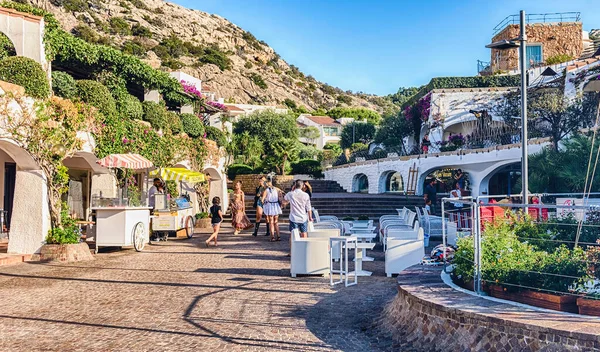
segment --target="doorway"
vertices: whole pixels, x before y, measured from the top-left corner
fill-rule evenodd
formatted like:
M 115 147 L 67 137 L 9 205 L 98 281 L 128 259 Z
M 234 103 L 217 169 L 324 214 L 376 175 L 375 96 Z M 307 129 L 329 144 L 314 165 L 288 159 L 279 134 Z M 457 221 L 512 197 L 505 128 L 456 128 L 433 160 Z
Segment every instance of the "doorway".
M 16 163 L 6 162 L 4 166 L 5 170 L 4 175 L 4 194 L 3 207 L 5 219 L 4 218 L 1 225 L 7 228 L 2 228 L 2 232 L 6 231 L 10 228 L 10 224 L 13 210 L 14 193 L 15 189 L 16 177 Z

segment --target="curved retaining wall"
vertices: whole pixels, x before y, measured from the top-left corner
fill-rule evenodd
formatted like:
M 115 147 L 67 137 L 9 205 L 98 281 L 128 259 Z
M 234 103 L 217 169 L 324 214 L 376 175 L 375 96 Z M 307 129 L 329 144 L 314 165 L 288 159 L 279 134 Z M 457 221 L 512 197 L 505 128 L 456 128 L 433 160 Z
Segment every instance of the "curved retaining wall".
M 432 351 L 600 351 L 600 318 L 530 309 L 494 301 L 471 295 L 455 290 L 444 283 L 440 276 L 440 268 L 424 267 L 419 265 L 409 268 L 398 276 L 398 296 L 386 307 L 381 323 L 392 334 L 394 339 L 405 342 L 409 340 L 415 348 Z

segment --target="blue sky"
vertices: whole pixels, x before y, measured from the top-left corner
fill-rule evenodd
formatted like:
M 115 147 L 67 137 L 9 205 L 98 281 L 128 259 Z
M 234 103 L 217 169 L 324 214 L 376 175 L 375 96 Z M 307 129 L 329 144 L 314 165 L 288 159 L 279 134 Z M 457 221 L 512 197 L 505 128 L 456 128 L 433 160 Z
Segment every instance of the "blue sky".
M 489 50 L 484 48 L 491 40 L 493 27 L 508 15 L 518 13 L 521 8 L 528 13 L 545 13 L 575 11 L 581 12 L 584 29 L 600 28 L 600 0 L 422 0 L 418 1 L 398 0 L 377 1 L 347 0 L 173 0 L 178 4 L 224 17 L 268 43 L 289 63 L 298 66 L 306 75 L 310 74 L 319 80 L 344 89 L 382 95 L 392 93 L 402 86 L 417 86 L 427 83 L 430 78 L 438 76 L 464 76 L 476 74 L 478 59 L 489 61 Z

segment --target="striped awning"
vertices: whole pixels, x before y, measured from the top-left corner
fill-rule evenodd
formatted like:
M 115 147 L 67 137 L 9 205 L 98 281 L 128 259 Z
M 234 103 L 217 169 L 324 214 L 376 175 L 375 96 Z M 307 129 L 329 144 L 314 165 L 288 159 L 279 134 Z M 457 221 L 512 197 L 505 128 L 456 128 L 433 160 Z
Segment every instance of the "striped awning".
M 192 183 L 196 183 L 205 181 L 205 175 L 199 172 L 192 171 L 184 168 L 161 168 L 151 171 L 149 176 L 159 177 L 166 181 L 179 181 Z
M 111 154 L 102 159 L 98 160 L 97 163 L 104 167 L 111 168 L 124 168 L 137 170 L 144 169 L 153 168 L 153 163 L 142 156 L 137 154 Z

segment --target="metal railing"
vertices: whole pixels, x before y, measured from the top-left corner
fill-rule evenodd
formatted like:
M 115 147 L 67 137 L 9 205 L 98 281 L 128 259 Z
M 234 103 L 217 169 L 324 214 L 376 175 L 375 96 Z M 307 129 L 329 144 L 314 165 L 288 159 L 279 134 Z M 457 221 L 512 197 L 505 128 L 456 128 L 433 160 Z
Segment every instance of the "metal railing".
M 581 19 L 581 12 L 562 12 L 560 13 L 554 13 L 532 14 L 526 14 L 526 24 L 535 23 L 542 23 L 565 22 L 579 22 Z M 505 18 L 493 28 L 493 34 L 495 35 L 501 31 L 509 25 L 515 24 L 519 24 L 520 19 L 520 15 L 516 14 L 514 15 L 510 15 Z
M 560 194 L 533 194 L 531 200 L 537 204 L 526 204 L 508 203 L 508 195 L 494 195 L 471 198 L 442 198 L 442 221 L 458 222 L 459 233 L 454 255 L 446 269 L 451 272 L 455 282 L 467 286 L 471 283 L 474 291 L 480 294 L 527 303 L 527 295 L 539 293 L 572 297 L 570 309 L 576 311 L 575 298 L 582 297 L 600 300 L 600 193 L 587 194 L 564 193 Z M 506 199 L 506 203 L 492 202 L 492 199 Z M 444 230 L 444 246 L 447 246 L 447 234 Z M 540 199 L 548 201 L 547 205 L 536 202 Z M 457 212 L 464 215 L 456 217 Z

